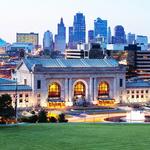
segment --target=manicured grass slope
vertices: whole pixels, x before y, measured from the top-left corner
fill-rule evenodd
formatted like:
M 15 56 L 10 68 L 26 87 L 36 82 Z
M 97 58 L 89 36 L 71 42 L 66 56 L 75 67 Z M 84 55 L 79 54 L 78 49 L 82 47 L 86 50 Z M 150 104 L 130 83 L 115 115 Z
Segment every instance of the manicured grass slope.
M 0 150 L 146 150 L 150 149 L 150 125 L 134 124 L 77 124 L 71 124 L 45 124 L 31 125 L 12 127 L 0 127 Z

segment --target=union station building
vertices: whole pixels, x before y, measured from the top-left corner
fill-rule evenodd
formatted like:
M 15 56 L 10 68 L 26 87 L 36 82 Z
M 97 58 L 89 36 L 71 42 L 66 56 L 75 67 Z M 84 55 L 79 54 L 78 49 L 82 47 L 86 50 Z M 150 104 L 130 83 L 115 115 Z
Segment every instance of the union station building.
M 13 78 L 18 80 L 17 81 L 20 85 L 24 85 L 30 87 L 32 91 L 30 91 L 30 96 L 28 99 L 28 106 L 39 106 L 51 108 L 61 108 L 69 106 L 78 105 L 82 105 L 86 104 L 91 105 L 112 105 L 116 103 L 120 103 L 122 101 L 123 95 L 125 88 L 125 68 L 119 65 L 118 62 L 113 59 L 63 59 L 29 58 L 25 58 L 19 65 L 16 69 L 13 75 Z M 18 101 L 18 106 L 26 107 L 23 99 L 22 101 Z

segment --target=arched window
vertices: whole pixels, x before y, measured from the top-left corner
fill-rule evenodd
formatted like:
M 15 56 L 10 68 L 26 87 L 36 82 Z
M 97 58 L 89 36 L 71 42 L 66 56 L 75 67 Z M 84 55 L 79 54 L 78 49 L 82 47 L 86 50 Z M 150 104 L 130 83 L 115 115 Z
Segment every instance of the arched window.
M 79 81 L 79 82 L 76 83 L 74 89 L 74 96 L 81 95 L 81 96 L 85 96 L 85 87 L 84 83 Z
M 98 92 L 98 96 L 109 96 L 109 84 L 106 82 L 104 81 L 99 84 Z
M 48 93 L 48 97 L 51 98 L 60 98 L 60 94 L 61 90 L 60 85 L 57 83 L 53 83 L 49 85 Z

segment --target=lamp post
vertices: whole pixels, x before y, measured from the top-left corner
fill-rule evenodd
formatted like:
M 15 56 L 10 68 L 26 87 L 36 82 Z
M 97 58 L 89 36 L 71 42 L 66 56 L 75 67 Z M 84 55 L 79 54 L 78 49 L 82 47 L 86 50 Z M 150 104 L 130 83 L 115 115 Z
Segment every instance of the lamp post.
M 18 87 L 17 81 L 17 77 L 16 79 L 16 89 L 15 93 L 16 91 L 15 96 L 16 94 L 15 99 L 15 114 L 16 122 L 18 118 L 17 105 L 17 99 L 18 89 L 17 85 Z

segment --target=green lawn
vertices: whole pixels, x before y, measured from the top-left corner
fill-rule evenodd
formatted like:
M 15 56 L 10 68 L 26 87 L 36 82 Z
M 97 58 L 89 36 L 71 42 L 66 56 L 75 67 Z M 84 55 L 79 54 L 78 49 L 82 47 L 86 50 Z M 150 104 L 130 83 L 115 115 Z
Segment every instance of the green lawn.
M 26 125 L 22 126 L 4 127 L 0 127 L 0 150 L 150 150 L 150 125 L 146 124 L 89 124 L 76 124 L 78 123 L 71 124 L 67 123 L 65 124 L 48 124 Z

